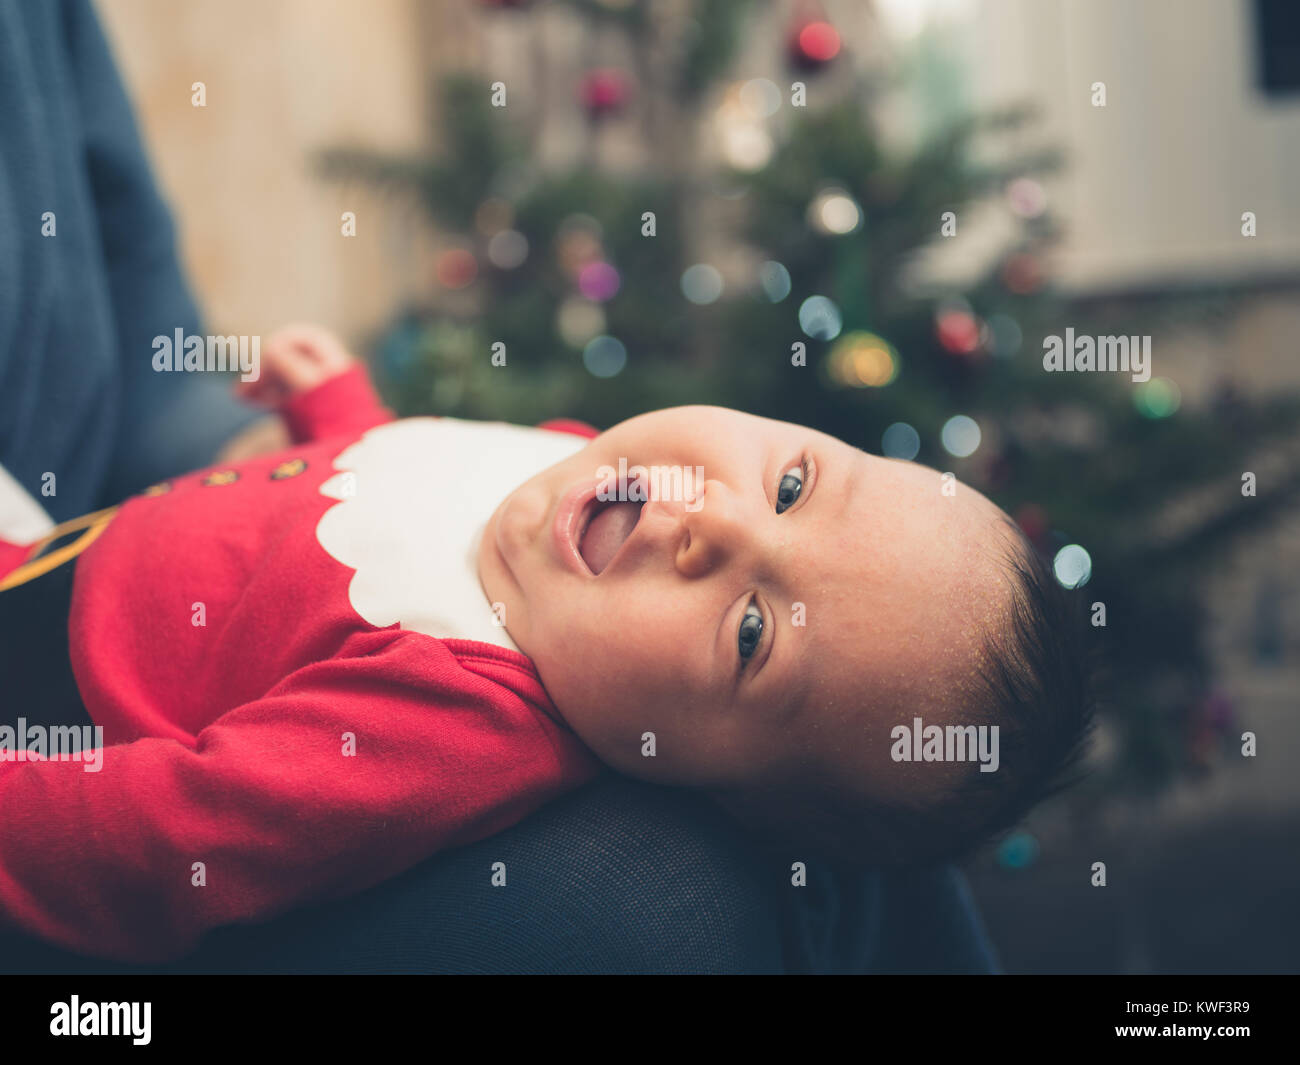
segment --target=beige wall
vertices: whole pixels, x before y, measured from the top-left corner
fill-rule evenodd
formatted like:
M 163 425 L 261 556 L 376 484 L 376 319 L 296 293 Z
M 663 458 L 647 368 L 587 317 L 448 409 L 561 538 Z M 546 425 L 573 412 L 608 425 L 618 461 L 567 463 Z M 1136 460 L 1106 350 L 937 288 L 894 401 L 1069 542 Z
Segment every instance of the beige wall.
M 1300 99 L 1264 96 L 1256 87 L 1253 6 L 1245 0 L 982 0 L 972 10 L 971 53 L 976 99 L 989 102 L 1031 98 L 1043 108 L 1048 138 L 1067 150 L 1068 166 L 1052 185 L 1053 198 L 1070 226 L 1059 259 L 1059 281 L 1083 290 L 1164 283 L 1294 278 L 1300 268 L 1300 201 L 1294 193 L 1300 162 Z M 1257 236 L 1242 237 L 1241 216 L 1247 210 L 1257 214 Z M 1106 84 L 1106 107 L 1092 106 L 1091 84 Z
M 323 147 L 349 145 L 416 151 L 426 142 L 430 56 L 419 42 L 435 39 L 450 51 L 458 29 L 470 31 L 461 11 L 411 0 L 230 0 L 178 3 L 168 0 L 95 0 L 137 111 L 147 150 L 179 224 L 184 262 L 213 331 L 258 335 L 290 320 L 317 320 L 352 340 L 383 323 L 404 295 L 421 284 L 422 263 L 412 213 L 384 203 L 372 190 L 326 182 L 312 173 L 312 154 Z M 358 213 L 357 237 L 343 238 L 339 215 L 347 209 Z M 191 84 L 206 83 L 207 107 L 191 106 Z

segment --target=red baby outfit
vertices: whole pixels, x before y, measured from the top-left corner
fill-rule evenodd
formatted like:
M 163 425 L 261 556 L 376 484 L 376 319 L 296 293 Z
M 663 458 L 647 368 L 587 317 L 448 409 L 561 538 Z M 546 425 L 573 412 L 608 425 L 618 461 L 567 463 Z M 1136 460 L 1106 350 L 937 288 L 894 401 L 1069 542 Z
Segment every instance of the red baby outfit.
M 19 930 L 82 953 L 137 962 L 165 961 L 191 951 L 206 930 L 229 923 L 261 921 L 299 904 L 351 895 L 408 869 L 433 853 L 493 835 L 598 773 L 600 764 L 561 720 L 527 657 L 504 646 L 373 625 L 358 615 L 347 594 L 353 572 L 321 548 L 316 527 L 335 500 L 319 490 L 337 471 L 331 462 L 366 430 L 390 419 L 358 368 L 290 401 L 284 413 L 298 446 L 284 453 L 186 475 L 123 503 L 77 556 L 68 622 L 72 671 L 85 708 L 103 732 L 102 766 L 94 773 L 77 761 L 0 761 L 0 929 Z M 0 551 L 0 578 L 17 564 L 40 566 L 30 551 Z M 23 709 L 6 706 L 2 721 L 11 722 Z M 567 422 L 562 429 L 594 435 L 591 429 Z

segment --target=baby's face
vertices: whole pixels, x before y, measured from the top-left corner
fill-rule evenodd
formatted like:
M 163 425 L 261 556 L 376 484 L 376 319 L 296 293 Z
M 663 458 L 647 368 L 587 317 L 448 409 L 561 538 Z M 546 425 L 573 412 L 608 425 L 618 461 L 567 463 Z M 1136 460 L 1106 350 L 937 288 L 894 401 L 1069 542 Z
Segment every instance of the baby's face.
M 883 794 L 930 784 L 888 757 L 890 728 L 915 716 L 942 725 L 956 687 L 969 682 L 978 660 L 983 625 L 999 625 L 1012 587 L 1000 561 L 999 509 L 961 483 L 945 494 L 941 473 L 914 463 L 878 458 L 812 429 L 716 407 L 687 406 L 637 416 L 608 430 L 579 452 L 530 479 L 503 501 L 487 524 L 479 555 L 479 576 L 490 602 L 503 604 L 506 630 L 534 665 L 561 715 L 601 760 L 621 771 L 650 781 L 722 788 L 746 784 L 808 757 Z M 618 468 L 622 459 L 632 488 L 635 466 L 688 470 L 694 493 L 651 501 L 621 516 L 632 531 L 620 545 L 620 521 L 605 521 L 604 548 L 585 547 L 600 571 L 594 574 L 576 549 L 605 470 Z M 660 478 L 661 495 L 672 496 L 676 482 Z M 646 733 L 654 733 L 654 756 L 645 756 Z

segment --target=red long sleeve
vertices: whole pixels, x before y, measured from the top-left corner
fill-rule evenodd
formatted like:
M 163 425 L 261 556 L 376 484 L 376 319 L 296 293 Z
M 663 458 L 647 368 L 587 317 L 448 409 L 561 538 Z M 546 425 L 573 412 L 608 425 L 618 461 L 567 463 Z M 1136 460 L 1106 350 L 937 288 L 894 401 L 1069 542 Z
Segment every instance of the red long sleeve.
M 309 390 L 290 397 L 280 408 L 293 442 L 299 444 L 333 435 L 360 432 L 393 419 L 394 413 L 382 405 L 363 363 L 356 363 L 346 371 Z
M 231 710 L 200 732 L 192 748 L 174 739 L 144 738 L 104 749 L 101 770 L 87 773 L 80 762 L 0 763 L 0 915 L 4 923 L 78 952 L 139 962 L 159 962 L 186 954 L 209 928 L 236 922 L 266 919 L 293 904 L 348 895 L 397 874 L 437 850 L 492 835 L 595 771 L 595 763 L 569 747 L 556 725 L 519 695 L 507 695 L 497 681 L 468 670 L 441 642 L 391 630 L 353 636 L 332 659 L 301 668 L 261 698 Z M 355 756 L 344 756 L 347 734 L 355 736 Z M 195 863 L 203 863 L 204 886 L 195 885 Z
M 76 559 L 67 634 L 76 689 L 104 741 L 99 772 L 87 772 L 85 761 L 0 761 L 0 930 L 17 930 L 92 956 L 151 964 L 183 956 L 211 929 L 231 923 L 264 921 L 296 905 L 345 896 L 372 886 L 445 849 L 493 835 L 600 771 L 601 765 L 559 717 L 528 658 L 504 645 L 427 634 L 417 624 L 445 586 L 390 570 L 396 548 L 414 542 L 418 561 L 433 558 L 440 542 L 393 501 L 418 497 L 430 506 L 465 490 L 442 475 L 450 456 L 437 450 L 434 418 L 393 423 L 359 367 L 289 401 L 283 412 L 300 444 L 284 452 L 176 478 L 124 503 Z M 347 465 L 368 454 L 369 472 L 352 476 Z M 458 565 L 464 545 L 453 543 L 446 555 Z M 6 722 L 23 714 L 6 704 Z M 471 595 L 457 608 L 474 612 Z

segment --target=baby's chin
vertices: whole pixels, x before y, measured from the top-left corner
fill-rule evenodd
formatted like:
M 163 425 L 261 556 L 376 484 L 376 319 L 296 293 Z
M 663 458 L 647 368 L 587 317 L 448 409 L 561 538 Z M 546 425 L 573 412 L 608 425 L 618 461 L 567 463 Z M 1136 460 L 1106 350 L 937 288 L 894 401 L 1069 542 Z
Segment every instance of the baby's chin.
M 546 478 L 552 467 L 523 483 L 498 504 L 486 522 L 475 552 L 474 562 L 481 588 L 494 610 L 502 610 L 497 604 L 504 604 L 502 624 L 512 641 L 530 658 L 527 626 L 520 618 L 530 616 L 533 597 L 545 600 L 550 579 L 550 521 L 554 507 L 554 493 Z
M 518 598 L 521 593 L 517 580 L 501 553 L 498 541 L 500 524 L 513 494 L 499 504 L 485 524 L 475 552 L 474 563 L 481 588 L 495 611 L 497 603 L 507 603 Z M 518 647 L 520 641 L 510 627 L 509 609 L 502 623 L 507 633 Z

